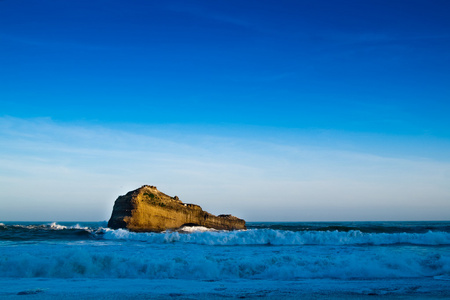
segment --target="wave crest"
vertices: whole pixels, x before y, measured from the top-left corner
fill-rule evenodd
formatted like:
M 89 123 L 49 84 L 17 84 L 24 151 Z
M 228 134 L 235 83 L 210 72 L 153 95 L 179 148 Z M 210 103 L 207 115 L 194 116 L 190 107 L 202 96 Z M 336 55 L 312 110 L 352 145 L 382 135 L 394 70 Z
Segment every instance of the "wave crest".
M 189 234 L 177 232 L 153 233 L 138 233 L 132 232 L 122 229 L 115 230 L 107 229 L 102 229 L 104 239 L 111 239 L 132 240 L 153 243 L 172 243 L 176 242 L 197 244 L 204 245 L 311 245 L 390 245 L 401 244 L 424 245 L 436 246 L 439 245 L 450 245 L 450 233 L 440 232 L 414 233 L 364 233 L 360 231 L 351 231 L 347 232 L 333 231 L 310 231 L 298 232 L 263 229 L 244 230 L 227 232 L 223 231 L 189 231 Z
M 359 278 L 363 279 L 374 278 L 436 277 L 436 279 L 447 280 L 450 269 L 450 260 L 448 256 L 433 252 L 427 253 L 417 252 L 391 251 L 382 248 L 374 252 L 358 251 L 347 251 L 342 248 L 338 255 L 335 249 L 324 250 L 315 248 L 299 252 L 294 250 L 282 251 L 273 251 L 267 247 L 255 247 L 233 251 L 225 248 L 198 247 L 172 248 L 170 244 L 159 247 L 130 247 L 126 245 L 125 249 L 113 247 L 53 247 L 52 255 L 48 255 L 48 247 L 39 246 L 31 252 L 22 251 L 19 256 L 15 248 L 0 257 L 0 277 L 36 277 L 69 278 L 79 277 L 92 278 L 132 278 L 165 279 L 165 278 L 214 280 L 227 279 L 259 279 L 296 280 L 302 278 L 331 278 L 346 279 Z

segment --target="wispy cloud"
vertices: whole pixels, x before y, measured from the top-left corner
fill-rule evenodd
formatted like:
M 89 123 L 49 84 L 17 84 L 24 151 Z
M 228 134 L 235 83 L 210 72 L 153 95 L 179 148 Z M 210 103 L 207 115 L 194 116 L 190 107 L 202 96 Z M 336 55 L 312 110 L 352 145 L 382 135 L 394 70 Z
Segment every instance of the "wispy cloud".
M 418 219 L 423 207 L 433 208 L 428 218 L 443 218 L 443 211 L 448 211 L 450 192 L 450 163 L 417 158 L 400 158 L 381 156 L 376 154 L 336 149 L 332 144 L 319 146 L 295 143 L 295 138 L 275 142 L 269 138 L 253 135 L 219 135 L 190 132 L 188 128 L 172 130 L 149 128 L 136 131 L 110 128 L 85 124 L 64 124 L 45 119 L 26 120 L 1 117 L 0 122 L 0 183 L 0 219 L 25 219 L 34 214 L 34 219 L 96 220 L 108 218 L 115 197 L 143 184 L 153 184 L 169 194 L 178 194 L 183 201 L 197 203 L 215 213 L 230 212 L 252 220 L 384 219 L 384 211 L 394 209 L 397 219 Z M 332 213 L 337 207 L 340 212 Z M 29 212 L 26 207 L 34 207 Z

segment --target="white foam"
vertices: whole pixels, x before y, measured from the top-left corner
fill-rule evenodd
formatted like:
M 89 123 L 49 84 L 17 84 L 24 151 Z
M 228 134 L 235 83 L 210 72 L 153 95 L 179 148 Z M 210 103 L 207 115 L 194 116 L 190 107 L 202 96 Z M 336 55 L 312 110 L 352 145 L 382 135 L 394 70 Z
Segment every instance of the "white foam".
M 269 247 L 265 246 L 249 247 L 215 247 L 187 244 L 175 247 L 171 244 L 147 246 L 140 243 L 127 242 L 101 245 L 68 247 L 64 244 L 23 245 L 0 249 L 0 277 L 39 277 L 62 278 L 84 277 L 91 278 L 135 278 L 162 279 L 166 278 L 214 280 L 225 279 L 254 279 L 297 280 L 303 278 L 330 278 L 345 279 L 434 277 L 440 280 L 446 280 L 450 271 L 450 256 L 435 251 L 411 250 L 405 247 L 399 251 L 392 247 L 376 247 L 372 249 L 365 247 L 330 247 L 326 246 L 298 247 Z M 187 237 L 191 234 L 179 234 Z
M 49 223 L 49 227 L 52 229 L 57 230 L 62 230 L 67 229 L 67 226 L 60 225 L 55 222 L 54 222 L 50 224 Z
M 214 229 L 201 226 L 183 226 L 179 231 L 188 233 L 197 232 L 215 231 L 218 231 Z
M 8 225 L 16 228 L 33 229 L 37 229 L 37 230 L 41 229 L 62 230 L 71 229 L 75 229 L 84 230 L 92 232 L 95 229 L 88 227 L 83 227 L 78 224 L 71 226 L 69 226 L 61 225 L 56 222 L 55 222 L 50 223 L 37 225 L 36 224 L 26 225 L 20 225 L 16 224 L 12 225 Z M 7 226 L 3 223 L 0 223 L 0 226 Z
M 360 231 L 351 231 L 347 232 L 333 231 L 308 231 L 298 232 L 274 230 L 268 229 L 232 231 L 228 232 L 224 231 L 194 230 L 188 227 L 185 232 L 192 232 L 189 234 L 180 234 L 177 232 L 153 233 L 136 233 L 121 229 L 117 230 L 103 230 L 105 239 L 137 240 L 152 243 L 162 243 L 173 242 L 190 243 L 206 245 L 390 245 L 401 244 L 424 245 L 450 245 L 450 233 L 440 232 L 414 233 L 364 233 Z
M 76 229 L 85 230 L 92 231 L 92 228 L 87 227 L 83 227 L 78 224 L 76 224 L 76 225 L 68 227 L 70 229 Z
M 51 229 L 56 230 L 74 229 L 78 229 L 83 230 L 92 231 L 92 228 L 87 227 L 83 227 L 78 224 L 72 226 L 68 226 L 57 224 L 57 222 L 54 222 L 48 225 Z
M 193 279 L 209 280 L 244 279 L 295 280 L 313 278 L 361 279 L 374 278 L 390 279 L 395 278 L 434 278 L 438 280 L 447 280 L 450 273 L 450 258 L 448 250 L 450 243 L 450 234 L 441 232 L 430 232 L 421 234 L 395 233 L 363 233 L 359 231 L 342 232 L 334 231 L 323 232 L 317 231 L 294 232 L 268 229 L 240 231 L 205 231 L 153 233 L 136 233 L 121 229 L 100 228 L 93 239 L 73 240 L 68 241 L 21 243 L 13 242 L 0 248 L 0 277 L 21 277 L 70 278 L 76 277 L 97 278 Z M 53 224 L 37 226 L 61 230 L 61 224 Z M 72 228 L 83 228 L 76 224 Z

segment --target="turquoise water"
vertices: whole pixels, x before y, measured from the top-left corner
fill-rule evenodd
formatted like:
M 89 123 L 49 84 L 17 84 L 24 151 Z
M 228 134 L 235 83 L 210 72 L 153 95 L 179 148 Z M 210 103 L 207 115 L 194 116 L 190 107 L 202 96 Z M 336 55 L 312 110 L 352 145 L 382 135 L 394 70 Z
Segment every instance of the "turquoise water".
M 450 222 L 376 222 L 294 223 L 248 223 L 248 230 L 227 232 L 188 227 L 178 231 L 159 233 L 135 233 L 120 229 L 114 230 L 108 229 L 105 222 L 87 223 L 4 222 L 0 224 L 0 277 L 15 278 L 130 278 L 220 280 L 226 279 L 273 280 L 294 280 L 316 278 L 341 279 L 382 279 L 405 278 L 450 278 Z

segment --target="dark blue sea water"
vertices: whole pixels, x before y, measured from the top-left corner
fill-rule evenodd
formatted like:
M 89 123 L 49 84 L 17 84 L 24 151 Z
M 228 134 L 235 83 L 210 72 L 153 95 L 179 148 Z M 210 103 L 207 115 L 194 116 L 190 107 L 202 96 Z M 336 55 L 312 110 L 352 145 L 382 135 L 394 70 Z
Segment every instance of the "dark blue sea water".
M 429 277 L 450 278 L 450 222 L 346 222 L 274 223 L 268 222 L 248 223 L 248 230 L 227 232 L 188 227 L 178 231 L 159 233 L 135 233 L 124 230 L 113 230 L 106 228 L 106 222 L 86 223 L 4 222 L 0 224 L 0 277 L 99 278 L 168 278 L 214 280 L 243 278 L 250 279 L 294 280 L 308 278 L 366 279 L 380 278 Z

